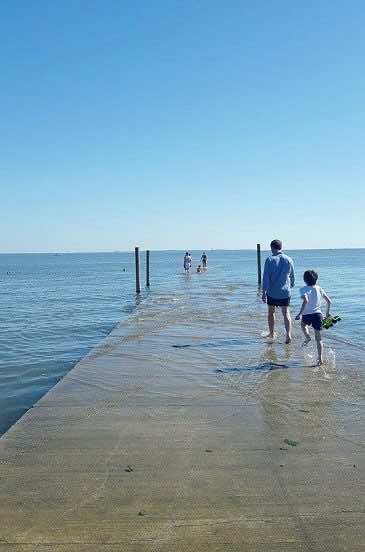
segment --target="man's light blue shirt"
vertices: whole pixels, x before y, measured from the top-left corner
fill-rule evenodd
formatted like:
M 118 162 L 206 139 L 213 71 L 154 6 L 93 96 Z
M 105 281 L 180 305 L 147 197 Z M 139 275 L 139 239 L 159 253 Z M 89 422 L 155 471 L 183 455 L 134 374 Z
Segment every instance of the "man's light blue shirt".
M 277 254 L 269 257 L 265 260 L 263 279 L 263 291 L 267 293 L 268 296 L 274 299 L 285 299 L 291 296 L 291 288 L 294 287 L 295 280 L 294 271 L 294 265 L 292 259 L 288 256 L 281 252 Z

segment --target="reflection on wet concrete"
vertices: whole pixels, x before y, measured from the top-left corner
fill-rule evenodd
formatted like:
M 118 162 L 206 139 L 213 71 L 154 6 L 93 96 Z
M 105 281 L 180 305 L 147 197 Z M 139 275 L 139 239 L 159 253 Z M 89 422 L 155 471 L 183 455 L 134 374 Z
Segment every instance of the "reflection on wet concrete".
M 218 339 L 214 341 L 204 342 L 200 343 L 184 344 L 177 344 L 171 345 L 175 348 L 179 348 L 200 347 L 207 347 L 212 348 L 217 347 L 234 346 L 238 346 L 243 345 L 249 341 L 249 339 L 245 339 L 239 338 L 241 339 Z

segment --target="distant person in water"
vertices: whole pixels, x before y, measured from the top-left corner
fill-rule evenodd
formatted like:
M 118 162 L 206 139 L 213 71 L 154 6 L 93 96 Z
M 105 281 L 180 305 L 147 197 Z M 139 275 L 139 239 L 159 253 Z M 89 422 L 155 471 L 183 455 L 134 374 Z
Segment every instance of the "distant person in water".
M 203 269 L 206 269 L 207 267 L 207 256 L 205 252 L 204 251 L 201 257 L 201 260 Z
M 313 270 L 307 270 L 304 274 L 303 278 L 306 285 L 300 289 L 300 295 L 303 301 L 300 311 L 295 318 L 298 321 L 301 317 L 301 325 L 305 338 L 303 345 L 307 345 L 311 340 L 308 327 L 313 326 L 318 354 L 318 365 L 323 364 L 323 346 L 321 333 L 323 317 L 321 310 L 321 304 L 323 299 L 326 303 L 326 318 L 328 318 L 330 309 L 331 301 L 327 294 L 321 287 L 317 285 L 318 274 Z
M 186 252 L 184 258 L 184 264 L 183 262 L 185 273 L 189 273 L 192 263 L 192 258 L 189 252 Z
M 283 315 L 286 333 L 286 342 L 288 345 L 291 341 L 291 321 L 289 305 L 290 303 L 291 290 L 294 286 L 295 281 L 293 260 L 282 252 L 282 242 L 276 238 L 270 244 L 272 255 L 266 259 L 264 267 L 262 290 L 262 301 L 268 305 L 268 320 L 269 332 L 267 337 L 274 338 L 275 311 L 276 307 L 280 307 Z
M 197 269 L 197 273 L 201 273 L 202 272 L 202 268 L 201 265 L 198 265 Z

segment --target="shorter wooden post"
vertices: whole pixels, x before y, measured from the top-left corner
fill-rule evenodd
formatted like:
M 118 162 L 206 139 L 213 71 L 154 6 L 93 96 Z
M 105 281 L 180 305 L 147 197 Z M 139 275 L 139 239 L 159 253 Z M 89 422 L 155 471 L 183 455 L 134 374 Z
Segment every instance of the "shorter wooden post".
M 146 286 L 149 287 L 150 287 L 150 251 L 148 250 L 146 250 Z
M 139 261 L 139 247 L 135 247 L 135 263 L 136 283 L 136 292 L 138 295 L 141 291 L 140 284 L 140 280 Z
M 262 283 L 261 268 L 261 253 L 260 244 L 257 244 L 257 266 L 258 282 L 258 286 L 260 287 Z

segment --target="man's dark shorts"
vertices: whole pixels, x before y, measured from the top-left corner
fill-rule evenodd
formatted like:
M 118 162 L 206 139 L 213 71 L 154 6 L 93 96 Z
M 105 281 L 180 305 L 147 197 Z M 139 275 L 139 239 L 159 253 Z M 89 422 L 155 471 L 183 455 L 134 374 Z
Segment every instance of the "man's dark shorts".
M 323 315 L 320 313 L 314 313 L 312 314 L 303 315 L 302 318 L 302 323 L 309 326 L 312 326 L 314 330 L 320 331 L 322 328 Z
M 277 299 L 267 296 L 267 304 L 271 306 L 276 306 L 280 307 L 289 306 L 290 302 L 290 297 L 282 299 Z

